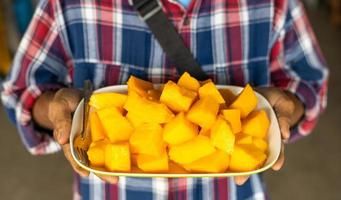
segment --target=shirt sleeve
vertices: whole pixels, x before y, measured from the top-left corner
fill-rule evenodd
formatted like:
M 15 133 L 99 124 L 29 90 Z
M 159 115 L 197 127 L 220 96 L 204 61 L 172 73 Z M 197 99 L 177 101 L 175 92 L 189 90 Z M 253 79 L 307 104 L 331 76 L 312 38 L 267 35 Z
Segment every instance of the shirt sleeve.
M 62 32 L 62 17 L 59 10 L 60 6 L 54 1 L 49 0 L 47 1 L 41 1 L 36 10 L 31 23 L 20 44 L 14 59 L 10 73 L 3 83 L 3 90 L 1 94 L 1 98 L 10 119 L 17 127 L 21 140 L 30 153 L 36 155 L 52 153 L 60 150 L 60 146 L 54 141 L 49 131 L 38 127 L 32 120 L 32 108 L 36 99 L 45 91 L 51 91 L 56 90 L 71 83 L 70 73 L 71 69 L 69 52 L 64 44 L 65 39 Z
M 305 106 L 305 111 L 304 115 L 298 124 L 292 128 L 290 141 L 296 140 L 311 133 L 317 123 L 319 116 L 326 107 L 328 70 L 324 59 L 319 47 L 316 39 L 301 2 L 297 0 L 287 0 L 287 4 L 283 3 L 278 6 L 274 16 L 273 37 L 274 39 L 272 45 L 270 58 L 271 80 L 272 85 L 289 91 L 296 95 Z

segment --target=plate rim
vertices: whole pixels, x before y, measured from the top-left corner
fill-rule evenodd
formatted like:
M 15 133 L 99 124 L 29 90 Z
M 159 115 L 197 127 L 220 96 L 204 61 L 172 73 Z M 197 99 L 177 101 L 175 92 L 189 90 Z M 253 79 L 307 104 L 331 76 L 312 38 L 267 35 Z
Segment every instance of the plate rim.
M 82 164 L 76 157 L 74 148 L 73 143 L 74 138 L 76 134 L 74 122 L 72 124 L 70 135 L 69 142 L 71 146 L 71 153 L 73 158 L 78 165 L 84 169 L 90 172 L 101 175 L 110 176 L 136 177 L 143 178 L 190 178 L 213 177 L 224 177 L 245 176 L 255 174 L 266 171 L 273 166 L 279 157 L 280 153 L 280 146 L 277 154 L 275 155 L 275 159 L 271 161 L 268 165 L 262 167 L 256 170 L 244 172 L 235 172 L 213 173 L 185 173 L 187 174 L 179 173 L 146 173 L 124 172 L 114 172 L 104 171 L 96 169 L 91 168 Z M 127 85 L 114 85 L 112 86 L 108 86 L 100 88 L 94 91 L 94 93 L 98 93 L 109 92 L 109 90 L 112 92 L 119 92 L 122 90 L 127 90 Z M 270 110 L 271 114 L 276 115 L 270 104 L 265 97 L 256 91 L 255 92 L 258 98 L 262 98 L 262 100 Z M 229 85 L 215 85 L 219 89 L 225 89 L 242 90 L 244 87 Z M 82 99 L 79 103 L 74 113 L 72 123 L 76 115 L 81 110 L 84 100 Z M 275 121 L 271 120 L 270 126 L 272 122 L 279 131 L 275 131 L 280 133 L 278 120 L 275 116 Z M 154 84 L 154 86 L 159 87 L 164 84 Z M 277 140 L 281 140 L 280 138 L 281 136 L 277 134 Z

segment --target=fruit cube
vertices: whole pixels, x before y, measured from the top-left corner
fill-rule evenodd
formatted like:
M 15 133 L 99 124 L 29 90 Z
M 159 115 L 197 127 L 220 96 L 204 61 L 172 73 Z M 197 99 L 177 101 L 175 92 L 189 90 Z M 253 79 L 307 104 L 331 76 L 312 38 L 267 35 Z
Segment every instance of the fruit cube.
M 105 149 L 107 144 L 109 144 L 110 143 L 106 140 L 99 140 L 101 141 L 92 142 L 87 152 L 88 158 L 90 162 L 91 166 L 100 167 L 104 166 L 105 164 Z
M 97 111 L 100 120 L 101 120 L 102 124 L 107 136 L 112 143 L 123 141 L 125 141 L 129 139 L 131 134 L 133 131 L 133 127 L 127 119 L 114 107 L 108 107 Z
M 160 90 L 154 89 L 150 89 L 152 90 L 148 90 L 147 93 L 147 99 L 150 100 L 158 102 L 160 99 L 160 98 L 162 91 Z
M 181 112 L 169 122 L 164 126 L 163 135 L 163 137 L 164 141 L 171 145 L 177 145 L 187 141 L 195 137 L 198 133 L 198 126 L 192 123 L 186 119 L 184 114 L 185 113 Z
M 222 88 L 217 90 L 219 91 L 219 92 L 225 101 L 225 104 L 223 105 L 229 105 L 235 100 L 236 96 L 232 91 L 226 88 Z
M 134 76 L 130 76 L 130 77 L 127 82 L 128 88 L 128 94 L 133 91 L 142 96 L 146 97 L 148 96 L 147 91 L 153 89 L 154 89 L 153 84 L 153 83 L 138 78 Z
M 187 171 L 193 172 L 197 172 L 216 173 L 221 173 L 226 171 L 229 165 L 229 160 L 230 160 L 229 156 L 225 151 L 217 150 L 215 152 L 209 155 L 199 159 L 189 164 L 185 164 L 184 167 Z
M 127 118 L 130 123 L 131 123 L 134 128 L 138 128 L 137 127 L 144 123 L 138 115 L 136 115 L 132 112 L 127 112 L 126 118 Z
M 224 109 L 226 110 L 222 110 L 222 115 L 223 113 L 224 118 L 230 125 L 233 133 L 239 133 L 241 130 L 241 116 L 240 110 L 236 109 Z
M 115 93 L 111 92 L 113 93 L 94 93 L 90 98 L 90 100 L 89 105 L 90 105 L 98 110 L 104 108 L 109 107 L 113 107 L 122 108 L 125 103 L 127 96 L 128 95 L 119 93 Z
M 211 133 L 210 137 L 212 145 L 219 149 L 224 151 L 229 154 L 233 151 L 235 140 L 235 135 L 233 134 L 231 129 L 229 125 L 222 117 L 218 117 L 217 121 L 214 123 L 211 129 Z
M 191 107 L 186 116 L 188 120 L 194 123 L 199 125 L 201 128 L 208 129 L 212 126 L 216 119 L 217 113 L 218 113 L 219 105 L 214 99 L 208 97 L 206 98 L 200 99 Z
M 176 174 L 185 174 L 189 173 L 189 172 L 185 170 L 182 166 L 172 161 L 169 161 L 169 173 Z
M 106 145 L 105 152 L 105 165 L 108 170 L 112 171 L 125 172 L 129 172 L 131 169 L 130 152 L 128 143 L 118 143 L 114 144 L 110 144 Z
M 200 88 L 200 84 L 198 80 L 197 80 L 193 77 L 191 77 L 189 73 L 185 72 L 179 79 L 177 83 L 180 86 L 190 90 L 196 91 Z
M 258 110 L 260 111 L 255 111 L 253 112 L 243 121 L 242 126 L 242 132 L 246 134 L 250 135 L 254 137 L 263 138 L 267 135 L 270 124 L 270 122 L 266 112 L 263 110 Z
M 254 146 L 258 148 L 264 152 L 266 152 L 268 148 L 268 144 L 264 139 L 258 138 L 254 138 L 253 141 Z
M 183 111 L 187 112 L 194 101 L 197 95 L 197 93 L 193 91 L 183 88 L 171 81 L 168 81 L 164 86 L 160 99 L 160 101 L 176 112 L 181 112 Z
M 138 118 L 141 122 L 146 123 L 165 123 L 171 120 L 174 116 L 174 115 L 171 110 L 168 109 L 167 106 L 161 103 L 155 102 L 147 99 L 140 96 L 136 93 L 134 92 L 130 92 L 128 96 L 127 100 L 124 106 L 125 109 L 132 114 Z
M 252 111 L 256 108 L 258 101 L 257 97 L 251 86 L 248 83 L 243 90 L 238 96 L 235 100 L 230 106 L 230 108 L 239 109 L 241 112 L 241 117 L 244 118 Z
M 206 84 L 206 83 L 213 82 L 211 79 L 206 79 L 208 80 L 200 81 L 200 85 L 202 86 Z
M 176 146 L 171 146 L 169 150 L 169 155 L 170 159 L 177 163 L 182 164 L 187 164 L 192 163 L 192 162 L 208 155 L 214 152 L 215 152 L 215 148 L 210 144 L 210 142 L 209 138 L 201 135 L 197 136 L 191 140 Z
M 137 160 L 137 166 L 142 170 L 145 172 L 168 172 L 169 169 L 168 158 L 167 152 L 165 152 L 160 156 L 156 156 L 158 157 L 148 155 L 140 154 L 138 155 Z
M 231 171 L 238 172 L 242 172 L 255 170 L 261 167 L 266 159 L 266 154 L 264 154 L 261 150 L 257 148 L 252 145 L 236 145 L 231 155 L 230 163 L 229 168 Z
M 150 123 L 148 124 L 143 124 L 136 128 L 134 132 L 131 136 L 129 141 L 131 146 L 131 152 L 133 153 L 144 154 L 154 156 L 160 156 L 165 150 L 165 146 L 163 142 L 162 135 L 162 127 L 158 124 L 154 123 Z
M 252 136 L 240 133 L 238 134 L 236 134 L 236 142 L 234 143 L 239 144 L 244 144 L 251 145 L 253 144 L 253 140 Z
M 101 140 L 105 138 L 106 136 L 106 134 L 101 122 L 98 116 L 97 112 L 90 112 L 89 120 L 91 136 L 91 139 L 93 142 Z
M 211 98 L 215 99 L 219 104 L 221 104 L 225 103 L 225 101 L 221 94 L 219 92 L 214 83 L 210 81 L 210 82 L 205 83 L 202 87 L 199 88 L 199 94 L 200 98 L 208 97 Z

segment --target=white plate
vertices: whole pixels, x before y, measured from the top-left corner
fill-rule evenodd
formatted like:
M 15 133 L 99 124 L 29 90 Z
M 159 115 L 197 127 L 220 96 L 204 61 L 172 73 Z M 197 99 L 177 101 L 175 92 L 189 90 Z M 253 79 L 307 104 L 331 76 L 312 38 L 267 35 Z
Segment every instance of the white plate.
M 82 124 L 83 116 L 83 99 L 79 104 L 74 114 L 70 137 L 71 151 L 74 160 L 83 168 L 91 172 L 104 175 L 115 176 L 143 177 L 147 178 L 148 177 L 208 177 L 224 177 L 241 176 L 254 174 L 262 172 L 270 168 L 276 161 L 279 156 L 280 152 L 281 144 L 281 140 L 280 131 L 278 123 L 277 118 L 271 106 L 263 96 L 258 93 L 256 93 L 258 100 L 258 104 L 256 109 L 265 109 L 270 119 L 270 124 L 268 136 L 268 141 L 269 147 L 268 152 L 268 156 L 264 166 L 256 170 L 245 172 L 237 172 L 215 173 L 189 173 L 183 174 L 161 173 L 132 173 L 112 172 L 106 171 L 103 169 L 94 169 L 84 165 L 76 157 L 73 142 L 76 134 L 80 132 Z M 95 91 L 95 93 L 111 92 L 115 92 L 126 93 L 127 89 L 127 85 L 119 85 L 115 86 L 111 86 L 102 88 Z M 239 94 L 243 89 L 243 87 L 233 86 L 229 86 L 217 85 L 218 90 L 224 88 L 228 89 L 235 94 Z

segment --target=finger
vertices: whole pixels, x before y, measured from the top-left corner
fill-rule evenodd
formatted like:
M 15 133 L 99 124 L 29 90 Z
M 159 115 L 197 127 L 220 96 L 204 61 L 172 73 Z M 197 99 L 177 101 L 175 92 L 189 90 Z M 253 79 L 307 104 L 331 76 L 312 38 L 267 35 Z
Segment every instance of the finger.
M 289 139 L 290 135 L 290 119 L 287 119 L 289 118 L 283 116 L 279 116 L 278 119 L 278 121 L 281 133 L 282 139 L 286 140 Z
M 77 90 L 78 89 L 68 88 L 64 88 L 60 90 L 55 94 L 55 97 L 56 99 L 65 101 L 67 103 L 68 107 L 71 111 L 72 112 L 76 109 L 82 97 L 81 91 Z
M 54 129 L 54 136 L 58 143 L 62 145 L 66 144 L 68 141 L 71 128 L 71 112 L 66 102 L 58 100 L 54 100 L 54 101 L 50 103 L 49 110 L 49 117 L 51 122 L 52 122 Z
M 240 186 L 241 185 L 242 185 L 248 180 L 249 176 L 237 176 L 233 178 L 235 179 L 234 180 L 236 184 Z
M 81 93 L 79 90 L 68 88 L 64 88 L 55 93 L 54 100 L 50 103 L 49 107 L 48 116 L 54 127 L 54 135 L 57 141 L 62 145 L 67 143 L 69 138 L 71 127 L 71 121 L 72 123 L 71 116 L 72 112 L 75 110 L 81 98 Z
M 102 180 L 111 184 L 117 184 L 119 180 L 118 177 L 114 176 L 106 176 L 99 174 L 95 173 L 96 177 L 97 176 Z
M 282 141 L 281 147 L 281 151 L 279 157 L 276 162 L 272 167 L 272 169 L 276 171 L 280 170 L 283 166 L 285 161 L 284 146 L 284 144 Z
M 76 162 L 73 158 L 71 153 L 70 146 L 69 144 L 66 144 L 62 146 L 62 148 L 64 152 L 64 154 L 66 158 L 69 162 L 74 170 L 75 171 L 80 175 L 83 177 L 85 177 L 89 176 L 89 172 L 84 169 L 77 164 Z

